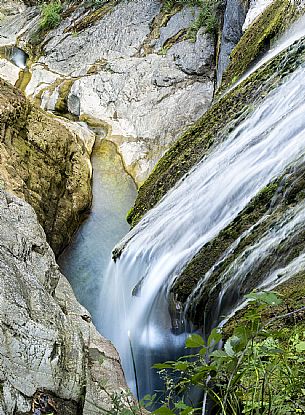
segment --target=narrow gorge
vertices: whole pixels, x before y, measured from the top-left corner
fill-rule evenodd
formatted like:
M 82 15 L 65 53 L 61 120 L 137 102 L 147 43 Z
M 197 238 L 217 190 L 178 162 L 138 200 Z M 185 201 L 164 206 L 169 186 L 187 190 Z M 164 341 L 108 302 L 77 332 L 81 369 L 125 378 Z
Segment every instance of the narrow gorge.
M 144 415 L 197 415 L 281 415 L 305 412 L 305 317 L 305 225 L 305 4 L 303 0 L 89 0 L 76 1 L 0 0 L 0 347 L 0 415 L 77 415 L 81 414 Z

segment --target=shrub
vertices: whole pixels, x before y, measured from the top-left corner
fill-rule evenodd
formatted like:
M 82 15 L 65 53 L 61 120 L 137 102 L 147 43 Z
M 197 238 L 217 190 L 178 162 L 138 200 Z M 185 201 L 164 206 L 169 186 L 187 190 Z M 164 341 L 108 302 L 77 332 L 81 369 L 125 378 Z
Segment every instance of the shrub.
M 280 305 L 281 301 L 275 293 L 254 293 L 247 296 L 253 304 L 244 315 L 242 324 L 235 328 L 232 336 L 225 341 L 223 348 L 217 350 L 216 346 L 222 337 L 220 329 L 214 329 L 206 342 L 197 334 L 191 335 L 186 342 L 186 347 L 190 349 L 196 349 L 196 353 L 190 356 L 185 356 L 175 361 L 155 365 L 165 382 L 166 390 L 163 400 L 163 406 L 155 411 L 155 415 L 182 415 L 203 414 L 202 409 L 191 404 L 186 400 L 193 387 L 200 388 L 214 403 L 213 414 L 226 415 L 284 415 L 296 413 L 305 413 L 305 337 L 304 326 L 300 325 L 289 327 L 278 327 L 275 322 L 304 311 L 305 306 L 296 311 L 273 317 L 266 323 L 262 323 L 262 315 L 271 307 Z
M 51 1 L 50 3 L 46 4 L 47 3 L 42 4 L 41 9 L 41 16 L 39 24 L 40 29 L 43 30 L 49 30 L 54 28 L 60 24 L 61 18 L 62 6 L 61 1 L 57 0 L 55 1 Z
M 222 0 L 164 0 L 164 9 L 169 12 L 177 5 L 184 6 L 195 6 L 199 7 L 199 14 L 189 29 L 188 35 L 191 40 L 195 41 L 198 30 L 202 27 L 204 27 L 208 33 L 214 34 L 217 29 L 219 22 L 218 12 L 223 2 Z

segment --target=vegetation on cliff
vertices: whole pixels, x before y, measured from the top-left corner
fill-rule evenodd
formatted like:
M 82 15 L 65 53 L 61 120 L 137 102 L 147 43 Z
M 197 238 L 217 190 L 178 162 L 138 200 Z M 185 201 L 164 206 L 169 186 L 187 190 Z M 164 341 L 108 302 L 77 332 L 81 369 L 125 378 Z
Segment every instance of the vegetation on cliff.
M 164 405 L 155 411 L 154 415 L 173 415 L 202 414 L 202 408 L 189 403 L 189 393 L 195 387 L 205 392 L 213 405 L 213 414 L 229 415 L 227 414 L 268 415 L 272 414 L 283 415 L 290 413 L 304 413 L 305 407 L 305 393 L 304 389 L 305 361 L 304 353 L 305 349 L 304 323 L 295 325 L 297 319 L 304 316 L 304 306 L 299 309 L 290 311 L 286 310 L 280 297 L 272 292 L 262 292 L 247 295 L 250 305 L 232 331 L 231 335 L 226 339 L 222 348 L 215 350 L 217 343 L 222 339 L 222 329 L 213 329 L 206 342 L 197 334 L 190 335 L 185 344 L 193 353 L 177 360 L 154 365 L 167 384 L 163 399 Z

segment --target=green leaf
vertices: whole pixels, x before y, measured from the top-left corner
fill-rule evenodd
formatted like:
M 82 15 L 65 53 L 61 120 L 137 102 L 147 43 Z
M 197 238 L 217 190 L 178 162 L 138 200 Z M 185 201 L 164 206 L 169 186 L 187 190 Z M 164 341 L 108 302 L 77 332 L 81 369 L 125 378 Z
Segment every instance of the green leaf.
M 165 407 L 161 407 L 159 408 L 152 413 L 155 415 L 175 415 L 174 412 L 169 409 L 170 408 Z
M 218 328 L 214 328 L 211 332 L 208 338 L 208 346 L 216 344 L 222 339 L 222 334 L 221 334 L 219 329 Z
M 278 305 L 282 303 L 282 300 L 278 297 L 277 293 L 273 292 L 268 292 L 262 291 L 264 292 L 257 292 L 259 293 L 253 292 L 244 296 L 247 298 L 253 301 L 258 301 L 264 303 L 268 305 Z
M 167 361 L 169 362 L 162 363 L 158 363 L 153 365 L 153 368 L 161 370 L 159 369 L 173 369 L 176 362 L 172 361 Z
M 227 358 L 228 356 L 226 352 L 222 350 L 217 350 L 213 351 L 210 355 L 212 357 L 217 358 L 215 359 L 223 358 Z
M 184 401 L 180 401 L 176 403 L 175 404 L 175 408 L 178 409 L 186 409 L 190 407 L 183 402 Z
M 202 347 L 199 352 L 200 355 L 202 356 L 206 355 L 207 349 L 206 347 Z
M 175 363 L 174 367 L 176 370 L 183 371 L 187 370 L 189 367 L 189 363 L 187 362 L 181 362 L 177 361 L 179 362 Z
M 238 337 L 234 336 L 230 338 L 225 342 L 224 349 L 228 356 L 232 357 L 235 356 L 236 352 L 234 350 L 234 345 L 237 344 L 237 340 L 239 341 Z
M 302 341 L 297 344 L 296 345 L 296 350 L 299 352 L 305 351 L 305 341 Z
M 185 344 L 187 348 L 197 348 L 201 347 L 205 345 L 205 343 L 201 336 L 197 334 L 191 334 L 187 339 Z

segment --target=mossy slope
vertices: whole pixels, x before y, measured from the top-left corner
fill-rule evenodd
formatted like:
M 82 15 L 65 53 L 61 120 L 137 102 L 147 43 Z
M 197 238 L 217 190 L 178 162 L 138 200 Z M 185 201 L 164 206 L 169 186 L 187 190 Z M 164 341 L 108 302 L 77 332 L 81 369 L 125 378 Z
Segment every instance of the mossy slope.
M 230 63 L 223 76 L 221 90 L 223 90 L 242 76 L 259 55 L 267 49 L 269 49 L 271 41 L 285 30 L 300 14 L 296 5 L 289 0 L 274 0 L 271 4 L 250 26 L 246 31 L 237 45 L 232 52 L 230 58 Z
M 269 185 L 260 192 L 234 220 L 211 241 L 204 246 L 186 267 L 174 283 L 172 290 L 177 296 L 178 300 L 182 302 L 186 301 L 198 283 L 215 264 L 219 264 L 213 270 L 208 279 L 197 293 L 190 310 L 190 319 L 200 325 L 204 320 L 209 321 L 214 319 L 215 308 L 224 282 L 223 277 L 236 259 L 245 253 L 247 249 L 256 243 L 271 229 L 275 227 L 279 219 L 284 217 L 284 213 L 305 199 L 305 166 L 301 163 L 293 168 L 288 168 L 283 177 Z M 274 270 L 284 267 L 305 250 L 305 237 L 303 229 L 296 229 L 293 236 L 287 237 L 278 247 L 276 252 L 269 253 L 262 261 L 258 261 L 249 272 L 244 280 L 232 286 L 224 295 L 222 299 L 225 307 L 227 299 L 229 305 L 235 299 L 241 298 L 247 293 L 256 287 Z M 223 259 L 223 255 L 230 246 L 230 253 Z M 246 235 L 239 239 L 244 232 Z

